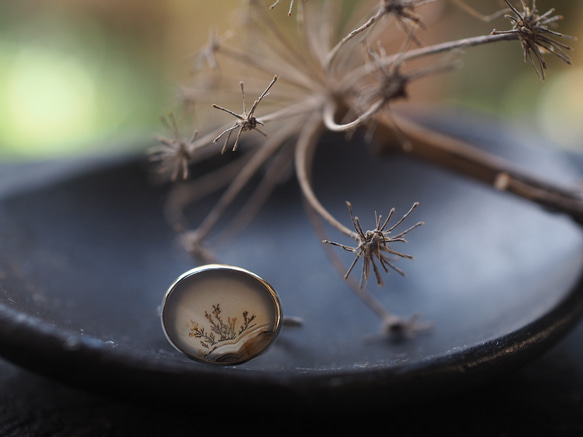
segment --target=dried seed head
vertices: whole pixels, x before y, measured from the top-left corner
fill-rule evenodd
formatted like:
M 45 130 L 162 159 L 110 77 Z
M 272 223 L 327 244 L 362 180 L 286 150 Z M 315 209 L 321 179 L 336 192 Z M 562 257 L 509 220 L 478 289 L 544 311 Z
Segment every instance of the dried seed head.
M 257 125 L 265 126 L 262 122 L 255 117 L 255 110 L 264 97 L 268 95 L 271 88 L 279 77 L 276 75 L 262 94 L 254 102 L 249 112 L 247 112 L 246 99 L 243 82 L 240 83 L 243 105 L 243 112 L 239 114 L 215 104 L 211 105 L 215 108 L 231 114 L 238 119 L 233 126 L 220 133 L 212 142 L 216 142 L 226 135 L 227 137 L 221 152 L 224 153 L 228 145 L 232 132 L 237 130 L 236 140 L 233 146 L 233 151 L 237 150 L 242 133 L 251 130 L 256 130 L 264 136 L 268 136 L 257 127 Z
M 171 138 L 158 137 L 159 146 L 150 149 L 150 160 L 159 163 L 159 171 L 164 174 L 169 174 L 170 180 L 174 182 L 180 179 L 184 180 L 188 178 L 189 174 L 188 166 L 191 159 L 191 153 L 188 147 L 195 141 L 197 134 L 197 130 L 189 140 L 185 140 L 182 136 L 178 127 L 173 113 L 169 113 L 170 121 L 165 117 L 160 118 L 171 134 Z
M 438 1 L 436 0 L 383 0 L 381 3 L 381 9 L 385 15 L 391 14 L 401 21 L 406 21 L 422 27 L 421 16 L 415 12 L 415 9 L 426 4 Z
M 400 99 L 407 98 L 407 86 L 409 82 L 409 76 L 401 72 L 401 68 L 404 64 L 400 58 L 388 66 L 383 65 L 382 60 L 386 55 L 383 47 L 379 45 L 378 53 L 368 49 L 369 56 L 375 65 L 378 73 L 378 81 L 370 92 L 364 90 L 360 93 L 363 100 L 369 100 L 368 104 L 372 103 L 372 100 L 381 99 L 385 103 Z
M 543 54 L 548 52 L 554 55 L 568 64 L 570 64 L 570 59 L 566 51 L 572 49 L 568 45 L 555 40 L 553 37 L 564 38 L 572 38 L 568 36 L 551 30 L 547 27 L 555 23 L 562 18 L 560 15 L 554 15 L 555 9 L 550 9 L 545 14 L 540 15 L 536 7 L 536 0 L 532 0 L 532 7 L 526 5 L 525 0 L 521 0 L 522 11 L 520 11 L 512 4 L 510 0 L 504 0 L 511 9 L 514 15 L 505 15 L 513 24 L 513 29 L 506 31 L 493 31 L 492 34 L 515 34 L 520 41 L 523 49 L 525 62 L 530 61 L 538 76 L 544 80 L 547 66 L 543 58 Z
M 389 228 L 387 228 L 389 222 L 395 211 L 394 207 L 390 212 L 384 222 L 381 216 L 375 216 L 376 227 L 372 230 L 364 231 L 358 218 L 353 215 L 352 206 L 350 202 L 346 202 L 348 207 L 353 226 L 356 232 L 355 239 L 359 245 L 355 247 L 348 246 L 326 240 L 323 243 L 332 244 L 357 255 L 345 275 L 346 280 L 359 259 L 363 258 L 363 264 L 360 287 L 365 288 L 370 275 L 371 265 L 374 272 L 377 283 L 380 287 L 384 283 L 375 260 L 378 260 L 384 271 L 389 274 L 389 267 L 404 276 L 404 272 L 393 264 L 393 258 L 401 258 L 414 259 L 411 255 L 404 254 L 391 248 L 391 244 L 397 242 L 406 242 L 404 236 L 414 229 L 422 225 L 424 222 L 419 222 L 407 229 L 395 235 L 390 235 L 412 212 L 419 205 L 416 202 L 407 213 L 396 223 Z

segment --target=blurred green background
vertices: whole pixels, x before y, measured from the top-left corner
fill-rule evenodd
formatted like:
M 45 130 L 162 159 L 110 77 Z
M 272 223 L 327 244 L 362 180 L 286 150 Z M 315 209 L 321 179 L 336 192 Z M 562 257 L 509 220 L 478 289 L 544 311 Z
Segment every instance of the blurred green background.
M 108 152 L 151 144 L 153 136 L 161 131 L 159 117 L 172 107 L 178 85 L 187 78 L 190 70 L 186 59 L 207 40 L 210 25 L 215 23 L 220 31 L 225 31 L 239 0 L 158 0 L 149 2 L 137 0 L 0 0 L 0 159 L 34 159 L 84 153 Z M 446 102 L 496 114 L 518 124 L 527 123 L 549 138 L 550 142 L 571 148 L 583 147 L 583 62 L 578 54 L 578 43 L 574 40 L 573 65 L 568 67 L 549 56 L 548 80 L 542 84 L 530 66 L 523 64 L 521 49 L 517 43 L 476 49 L 464 55 L 464 69 L 417 87 L 412 94 L 417 101 Z M 420 35 L 438 39 L 463 37 L 509 27 L 504 19 L 483 24 L 448 3 L 444 18 Z M 565 18 L 559 30 L 577 37 L 583 23 L 583 2 L 571 0 L 538 0 L 540 11 L 555 7 Z M 465 0 L 468 4 L 485 13 L 495 10 L 499 0 Z M 281 7 L 287 9 L 288 1 L 282 1 Z

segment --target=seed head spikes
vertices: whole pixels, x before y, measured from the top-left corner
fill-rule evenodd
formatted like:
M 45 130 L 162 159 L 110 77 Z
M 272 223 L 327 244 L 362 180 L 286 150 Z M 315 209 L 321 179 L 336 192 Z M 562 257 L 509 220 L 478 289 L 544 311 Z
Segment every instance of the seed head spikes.
M 561 15 L 553 15 L 556 10 L 552 9 L 541 15 L 540 15 L 536 7 L 536 0 L 532 0 L 532 8 L 526 5 L 525 0 L 521 0 L 522 12 L 517 9 L 509 0 L 504 0 L 515 15 L 505 15 L 514 24 L 512 30 L 504 31 L 493 31 L 492 35 L 507 34 L 512 34 L 516 35 L 521 43 L 524 53 L 524 58 L 525 62 L 530 61 L 537 75 L 544 81 L 545 75 L 544 70 L 548 68 L 543 58 L 543 53 L 548 52 L 554 55 L 566 63 L 570 65 L 570 59 L 565 50 L 570 50 L 570 46 L 555 40 L 551 37 L 568 38 L 568 36 L 548 29 L 548 25 L 552 24 L 561 19 Z
M 395 211 L 393 207 L 383 223 L 381 215 L 375 215 L 375 219 L 376 225 L 375 229 L 364 231 L 358 218 L 353 215 L 352 206 L 350 202 L 346 202 L 348 207 L 353 226 L 356 232 L 355 239 L 359 245 L 355 247 L 348 246 L 326 240 L 322 242 L 337 246 L 356 255 L 354 260 L 345 274 L 345 279 L 347 279 L 359 259 L 363 258 L 363 265 L 360 286 L 362 288 L 366 287 L 370 274 L 371 264 L 375 275 L 377 283 L 380 287 L 384 283 L 377 265 L 375 258 L 377 258 L 385 272 L 389 274 L 389 267 L 405 277 L 404 272 L 393 264 L 391 255 L 402 258 L 413 259 L 413 257 L 391 249 L 391 244 L 397 242 L 406 242 L 404 236 L 414 229 L 422 225 L 424 222 L 419 222 L 407 229 L 395 235 L 390 235 L 412 212 L 419 205 L 415 202 L 410 209 L 402 218 L 389 228 L 387 229 L 388 224 Z
M 219 109 L 232 115 L 238 119 L 233 126 L 220 133 L 212 142 L 216 142 L 226 135 L 227 137 L 220 153 L 224 153 L 227 147 L 233 131 L 238 130 L 237 133 L 235 142 L 233 146 L 233 151 L 237 150 L 242 133 L 246 131 L 255 130 L 264 136 L 268 136 L 256 126 L 258 125 L 265 126 L 262 122 L 255 117 L 255 110 L 264 97 L 268 95 L 271 88 L 279 77 L 276 74 L 265 90 L 254 102 L 249 112 L 247 112 L 245 91 L 243 82 L 240 82 L 243 106 L 243 111 L 241 115 L 213 103 L 213 108 Z
M 170 132 L 171 138 L 158 137 L 159 145 L 150 149 L 150 159 L 159 163 L 161 173 L 170 173 L 170 179 L 173 183 L 180 179 L 185 180 L 190 176 L 188 167 L 191 157 L 191 153 L 189 147 L 196 139 L 198 133 L 196 130 L 190 139 L 184 139 L 178 127 L 173 112 L 169 114 L 169 120 L 165 117 L 161 117 L 162 122 Z

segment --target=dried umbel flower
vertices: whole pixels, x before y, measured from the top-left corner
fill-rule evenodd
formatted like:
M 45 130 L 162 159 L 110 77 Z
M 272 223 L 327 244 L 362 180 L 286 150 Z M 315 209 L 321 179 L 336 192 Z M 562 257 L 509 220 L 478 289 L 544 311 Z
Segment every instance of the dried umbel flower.
M 220 133 L 212 142 L 216 142 L 221 139 L 225 134 L 227 136 L 221 153 L 224 153 L 228 145 L 229 140 L 233 131 L 238 130 L 235 142 L 232 149 L 236 152 L 242 133 L 248 131 L 255 130 L 264 136 L 268 136 L 258 128 L 257 125 L 265 126 L 262 122 L 255 117 L 255 111 L 258 105 L 261 101 L 268 93 L 277 80 L 277 76 L 275 76 L 262 94 L 254 102 L 249 112 L 247 111 L 245 91 L 243 82 L 240 82 L 241 91 L 243 103 L 243 112 L 239 114 L 215 104 L 211 105 L 215 108 L 231 114 L 238 119 L 233 126 Z
M 404 271 L 394 265 L 393 260 L 394 257 L 413 259 L 412 255 L 407 255 L 392 249 L 391 244 L 398 242 L 406 243 L 405 235 L 417 227 L 422 225 L 424 222 L 419 222 L 398 234 L 390 235 L 411 213 L 418 203 L 415 203 L 412 207 L 402 218 L 389 228 L 387 228 L 389 222 L 395 211 L 394 208 L 390 211 L 386 219 L 382 222 L 382 216 L 375 215 L 375 219 L 376 225 L 375 229 L 364 231 L 358 218 L 353 215 L 351 202 L 347 202 L 350 215 L 356 233 L 354 237 L 358 245 L 355 247 L 348 246 L 327 240 L 322 242 L 338 246 L 357 255 L 345 275 L 346 280 L 359 259 L 362 258 L 363 264 L 360 286 L 362 288 L 366 287 L 370 274 L 370 266 L 372 265 L 378 286 L 384 285 L 383 279 L 376 263 L 376 259 L 387 274 L 390 268 L 405 277 Z
M 364 0 L 350 5 L 355 15 L 345 20 L 342 0 L 290 1 L 286 24 L 279 23 L 270 10 L 278 6 L 279 1 L 247 0 L 239 25 L 229 30 L 231 38 L 224 38 L 211 31 L 210 41 L 195 59 L 193 82 L 182 87 L 183 95 L 189 95 L 195 107 L 193 124 L 205 133 L 185 142 L 174 124 L 170 141 L 163 138 L 157 155 L 174 179 L 188 176 L 192 181 L 176 187 L 166 210 L 171 224 L 181 235 L 185 246 L 193 255 L 214 261 L 209 235 L 247 184 L 261 171 L 264 178 L 240 214 L 232 222 L 240 227 L 259 208 L 281 176 L 293 170 L 310 211 L 342 235 L 357 242 L 355 246 L 331 243 L 355 254 L 353 265 L 348 267 L 349 274 L 358 260 L 363 261 L 361 286 L 352 288 L 384 321 L 386 330 L 417 327 L 416 318 L 403 320 L 392 315 L 367 293 L 366 286 L 372 267 L 377 283 L 383 284 L 382 273 L 391 270 L 402 272 L 396 262 L 409 256 L 395 250 L 392 244 L 405 242 L 404 236 L 420 224 L 414 225 L 399 233 L 395 226 L 377 216 L 375 229 L 365 231 L 351 212 L 353 231 L 324 207 L 314 192 L 311 181 L 312 161 L 321 136 L 328 132 L 351 134 L 361 127 L 371 134 L 367 139 L 378 144 L 380 150 L 392 150 L 395 142 L 413 157 L 432 160 L 498 189 L 512 193 L 583 222 L 583 202 L 577 192 L 561 189 L 535 176 L 523 174 L 513 165 L 476 149 L 472 145 L 427 129 L 406 116 L 391 109 L 393 102 L 407 98 L 410 83 L 446 73 L 458 65 L 448 60 L 449 53 L 457 56 L 473 47 L 505 41 L 518 41 L 542 78 L 546 67 L 543 58 L 547 51 L 568 63 L 567 45 L 554 40 L 565 36 L 548 28 L 559 20 L 553 10 L 539 15 L 534 2 L 529 6 L 522 0 L 520 7 L 506 0 L 512 28 L 458 40 L 422 45 L 418 33 L 439 16 L 441 4 L 450 1 L 477 15 L 463 0 Z M 181 212 L 183 208 L 212 190 L 223 191 L 218 201 L 201 222 L 191 226 Z M 191 175 L 186 166 L 221 153 L 227 154 L 233 132 L 236 137 L 230 150 L 238 150 L 226 166 L 206 175 Z M 241 114 L 225 108 L 240 104 L 242 97 L 244 110 Z M 220 115 L 222 111 L 234 116 L 235 122 L 225 122 Z M 399 37 L 402 42 L 391 54 L 386 51 Z M 413 60 L 427 62 L 424 67 L 409 68 Z M 248 111 L 246 95 L 258 96 Z M 496 11 L 484 20 L 493 19 L 508 10 Z M 260 135 L 241 135 L 256 130 Z M 224 138 L 223 146 L 218 148 L 216 143 Z M 435 61 L 435 55 L 443 55 L 441 61 Z M 239 82 L 241 92 L 234 92 Z M 289 31 L 293 23 L 298 29 Z
M 173 136 L 169 139 L 163 138 L 159 138 L 160 145 L 153 148 L 150 151 L 151 160 L 161 163 L 160 172 L 164 173 L 168 173 L 171 181 L 175 182 L 180 179 L 186 180 L 189 175 L 189 162 L 191 159 L 189 147 L 195 140 L 198 133 L 196 130 L 189 140 L 185 140 L 182 136 L 177 124 L 173 113 L 169 113 L 170 121 L 166 118 L 162 116 L 162 121 L 166 126 Z
M 494 31 L 493 34 L 505 34 L 516 35 L 521 42 L 524 52 L 525 63 L 530 61 L 538 76 L 544 80 L 547 66 L 543 58 L 543 52 L 549 52 L 568 64 L 570 64 L 570 59 L 565 51 L 571 49 L 568 45 L 555 40 L 552 38 L 571 38 L 563 34 L 550 30 L 548 26 L 554 24 L 563 17 L 554 14 L 555 10 L 550 8 L 545 14 L 540 15 L 536 7 L 536 0 L 531 1 L 533 6 L 529 7 L 524 0 L 521 0 L 522 11 L 518 10 L 509 0 L 505 0 L 515 15 L 507 15 L 507 18 L 513 22 L 513 29 L 506 31 Z

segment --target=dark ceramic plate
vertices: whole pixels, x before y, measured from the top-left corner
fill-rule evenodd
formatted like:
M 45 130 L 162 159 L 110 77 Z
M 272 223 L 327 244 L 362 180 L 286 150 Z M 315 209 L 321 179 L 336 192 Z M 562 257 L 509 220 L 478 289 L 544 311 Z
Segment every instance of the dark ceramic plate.
M 542 211 L 538 207 L 428 165 L 403 158 L 378 162 L 357 145 L 324 144 L 316 164 L 315 189 L 327 208 L 349 224 L 345 201 L 350 200 L 365 227 L 373 223 L 375 210 L 384 215 L 394 205 L 403 214 L 415 200 L 420 202 L 410 221 L 425 220 L 425 225 L 411 233 L 404 251 L 417 259 L 398 263 L 409 276 L 389 275 L 385 289 L 369 288 L 397 315 L 408 316 L 415 312 L 435 325 L 433 331 L 403 342 L 363 341 L 379 332 L 379 319 L 351 293 L 332 268 L 304 210 L 294 178 L 279 186 L 261 213 L 243 234 L 217 250 L 223 262 L 246 268 L 264 277 L 278 290 L 285 314 L 304 318 L 302 329 L 284 329 L 274 347 L 255 360 L 236 367 L 214 367 L 193 362 L 176 351 L 165 339 L 159 320 L 159 306 L 170 283 L 195 264 L 180 248 L 162 213 L 164 189 L 153 186 L 141 159 L 96 159 L 83 163 L 55 163 L 17 167 L 5 166 L 0 205 L 0 347 L 2 356 L 36 372 L 94 391 L 215 410 L 217 403 L 229 402 L 238 408 L 348 409 L 426 399 L 479 384 L 533 359 L 565 334 L 583 312 L 583 296 L 580 283 L 583 243 L 580 229 L 567 218 Z M 562 182 L 577 179 L 567 160 L 543 148 L 525 147 L 517 138 L 491 125 L 466 123 L 445 128 Z

